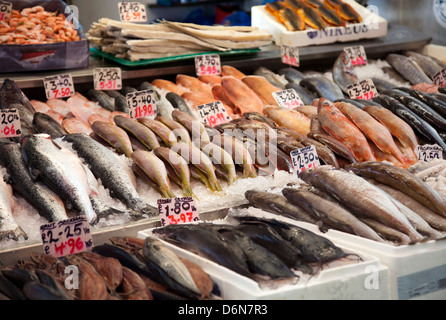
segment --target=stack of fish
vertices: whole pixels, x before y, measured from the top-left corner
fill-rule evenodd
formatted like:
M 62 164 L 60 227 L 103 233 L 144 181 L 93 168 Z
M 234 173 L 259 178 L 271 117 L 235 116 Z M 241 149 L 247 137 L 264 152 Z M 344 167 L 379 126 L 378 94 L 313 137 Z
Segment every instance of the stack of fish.
M 421 179 L 406 170 L 394 166 L 390 164 L 373 161 L 352 164 L 344 169 L 338 169 L 331 166 L 323 166 L 307 170 L 300 174 L 300 178 L 304 183 L 297 187 L 284 188 L 281 194 L 267 193 L 255 190 L 247 192 L 246 198 L 252 205 L 269 212 L 306 222 L 317 224 L 322 230 L 333 229 L 345 232 L 383 243 L 398 245 L 410 244 L 431 239 L 440 239 L 445 236 L 446 228 L 446 198 L 428 185 Z
M 323 266 L 330 262 L 344 258 L 349 255 L 331 241 L 308 230 L 291 224 L 279 221 L 251 216 L 238 216 L 236 224 L 215 224 L 203 223 L 187 225 L 172 225 L 151 230 L 153 234 L 165 241 L 218 264 L 223 267 L 262 284 L 266 282 L 271 284 L 271 280 L 280 280 L 282 284 L 287 283 L 297 283 L 300 277 L 299 272 L 303 275 L 312 276 Z
M 140 24 L 124 22 L 103 18 L 93 24 L 87 35 L 92 45 L 103 52 L 110 53 L 116 57 L 134 61 L 163 58 L 167 57 L 216 51 L 221 52 L 239 49 L 252 49 L 271 44 L 272 38 L 270 33 L 254 27 L 220 26 L 205 26 L 189 23 L 182 23 L 163 20 L 152 24 Z
M 279 22 L 285 26 L 288 31 L 302 31 L 308 28 L 319 29 L 324 29 L 329 26 L 344 26 L 348 23 L 358 23 L 362 21 L 361 15 L 347 3 L 341 0 L 285 0 L 266 3 L 265 9 Z
M 0 281 L 0 300 L 122 300 L 211 299 L 219 298 L 213 293 L 216 287 L 207 273 L 197 264 L 179 257 L 158 240 L 152 239 L 122 238 L 111 238 L 109 243 L 95 247 L 93 251 L 70 255 L 60 259 L 47 255 L 31 253 L 29 259 L 18 261 L 16 265 L 1 270 Z M 78 276 L 78 283 L 73 282 L 68 286 L 70 273 L 74 271 L 75 266 L 79 274 L 71 276 Z M 70 268 L 70 272 L 66 272 Z
M 409 173 L 410 172 L 422 180 L 432 188 L 441 194 L 446 198 L 446 160 L 442 159 L 438 159 L 428 162 L 420 162 L 408 169 Z

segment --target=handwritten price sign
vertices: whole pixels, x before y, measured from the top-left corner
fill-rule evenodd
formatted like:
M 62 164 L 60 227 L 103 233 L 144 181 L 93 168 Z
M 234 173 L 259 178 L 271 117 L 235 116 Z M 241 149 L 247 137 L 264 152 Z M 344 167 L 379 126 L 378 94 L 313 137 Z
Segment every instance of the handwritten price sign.
M 66 220 L 43 225 L 40 227 L 41 237 L 45 253 L 58 258 L 90 250 L 93 246 L 93 242 L 89 224 L 85 216 L 79 216 Z
M 9 19 L 12 11 L 13 5 L 11 2 L 4 1 L 0 1 L 0 21 L 6 20 Z
M 415 151 L 419 161 L 424 162 L 431 162 L 431 161 L 443 159 L 443 150 L 439 145 L 435 144 L 433 145 L 418 145 Z
M 160 215 L 162 226 L 173 224 L 185 224 L 200 220 L 196 207 L 195 202 L 192 197 L 183 197 L 185 198 L 165 199 L 160 199 L 157 201 L 158 205 L 158 210 Z
M 290 109 L 296 108 L 296 107 L 304 105 L 304 104 L 299 96 L 294 89 L 289 89 L 282 91 L 274 92 L 273 95 L 274 98 L 279 105 L 280 107 Z
M 2 109 L 0 112 L 0 138 L 6 138 L 19 137 L 22 135 L 21 128 L 20 115 L 18 109 Z
M 94 86 L 96 90 L 122 90 L 122 72 L 120 68 L 96 68 L 93 70 L 94 76 Z
M 121 21 L 130 22 L 146 22 L 148 19 L 145 6 L 144 4 L 137 2 L 119 2 L 118 5 L 119 9 L 120 19 Z
M 281 47 L 281 51 L 282 63 L 297 67 L 299 67 L 300 64 L 299 49 L 298 47 L 295 47 L 283 45 Z
M 203 123 L 212 127 L 225 123 L 231 120 L 226 110 L 221 101 L 216 101 L 211 103 L 203 105 L 198 106 L 197 109 L 201 117 Z
M 155 94 L 153 90 L 144 90 L 142 91 L 134 92 L 127 94 L 126 98 L 129 108 L 129 113 L 131 118 L 136 119 L 147 117 L 155 118 L 157 111 L 155 98 Z
M 73 81 L 71 74 L 67 74 L 63 75 L 60 75 L 47 77 L 43 78 L 45 91 L 46 93 L 47 99 L 55 99 L 66 98 L 71 96 L 75 94 L 75 91 Z
M 446 69 L 443 69 L 443 70 L 436 74 L 433 78 L 434 83 L 438 86 L 441 87 L 445 87 L 446 85 Z
M 376 87 L 371 79 L 367 79 L 353 85 L 348 86 L 347 88 L 351 99 L 355 99 L 370 100 L 379 95 L 378 94 Z
M 219 55 L 215 54 L 211 55 L 204 55 L 196 56 L 195 59 L 195 67 L 197 76 L 212 75 L 220 75 L 221 73 L 221 60 Z
M 291 152 L 292 163 L 295 171 L 298 175 L 305 170 L 316 167 L 321 166 L 320 162 L 315 146 L 311 146 L 300 149 Z
M 367 65 L 368 61 L 365 50 L 363 46 L 356 46 L 352 47 L 348 47 L 344 48 L 344 50 L 348 55 L 354 67 L 355 66 Z

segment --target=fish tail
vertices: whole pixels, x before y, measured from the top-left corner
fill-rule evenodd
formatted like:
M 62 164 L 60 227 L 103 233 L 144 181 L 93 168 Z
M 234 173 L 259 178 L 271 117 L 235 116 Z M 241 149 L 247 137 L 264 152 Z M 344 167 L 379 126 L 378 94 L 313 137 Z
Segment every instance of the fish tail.
M 4 239 L 11 238 L 15 240 L 16 241 L 18 241 L 21 236 L 26 240 L 28 239 L 28 235 L 20 226 L 15 229 L 2 232 L 0 232 L 0 239 Z
M 210 185 L 213 192 L 219 192 L 223 191 L 223 190 L 219 182 L 215 177 L 211 177 L 209 180 Z
M 249 164 L 245 164 L 244 166 L 243 164 L 243 179 L 252 178 L 256 178 L 258 176 L 256 171 L 254 167 L 255 166 L 253 166 Z

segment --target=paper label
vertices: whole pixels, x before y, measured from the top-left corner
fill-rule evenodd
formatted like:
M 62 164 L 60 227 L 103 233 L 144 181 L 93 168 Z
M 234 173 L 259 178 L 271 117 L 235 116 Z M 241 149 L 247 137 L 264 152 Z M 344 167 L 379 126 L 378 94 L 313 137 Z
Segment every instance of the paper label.
M 298 175 L 305 170 L 316 167 L 321 166 L 320 162 L 315 146 L 310 146 L 303 148 L 292 151 L 290 155 L 291 155 L 294 172 Z
M 436 74 L 433 78 L 433 80 L 434 84 L 440 87 L 442 87 L 446 86 L 446 69 L 443 69 L 443 70 Z
M 6 138 L 19 137 L 22 135 L 21 128 L 20 115 L 18 109 L 0 109 L 0 138 Z
M 203 105 L 198 106 L 197 109 L 201 117 L 203 123 L 212 127 L 214 127 L 227 122 L 231 120 L 224 106 L 221 101 L 216 101 L 211 103 Z
M 290 109 L 296 108 L 296 107 L 304 105 L 304 104 L 299 96 L 294 89 L 289 89 L 282 91 L 274 92 L 273 95 L 274 98 L 279 105 L 280 107 Z
M 129 114 L 132 119 L 137 119 L 147 117 L 155 117 L 157 113 L 157 110 L 155 98 L 155 92 L 152 90 L 144 90 L 142 91 L 134 92 L 127 94 L 126 98 L 129 108 Z
M 55 99 L 66 98 L 71 96 L 75 94 L 75 91 L 73 81 L 71 74 L 67 74 L 63 75 L 59 75 L 47 77 L 43 78 L 47 99 Z
M 431 162 L 431 161 L 443 159 L 443 150 L 439 145 L 435 144 L 433 145 L 418 145 L 415 150 L 415 154 L 416 154 L 419 161 L 424 162 Z
M 219 55 L 215 54 L 211 55 L 200 55 L 195 57 L 195 67 L 197 76 L 212 75 L 221 75 L 221 59 Z
M 100 91 L 109 90 L 122 90 L 122 72 L 120 68 L 96 68 L 93 70 L 94 78 L 94 86 L 96 90 L 102 90 Z
M 66 220 L 43 225 L 40 227 L 41 237 L 45 254 L 51 255 L 58 258 L 90 250 L 93 246 L 93 242 L 89 224 L 86 217 L 82 215 Z
M 355 46 L 351 47 L 347 47 L 343 49 L 348 55 L 353 65 L 354 66 L 358 66 L 367 65 L 368 61 L 365 50 L 363 46 Z
M 164 199 L 160 199 L 157 201 L 158 205 L 158 209 L 160 216 L 162 226 L 174 224 L 186 224 L 191 223 L 195 221 L 199 221 L 200 219 L 195 203 L 194 199 L 191 197 L 182 197 L 184 198 Z
M 349 95 L 351 99 L 355 99 L 370 100 L 379 95 L 375 86 L 372 80 L 373 79 L 367 79 L 353 85 L 351 85 L 347 87 Z
M 282 45 L 281 47 L 281 51 L 282 63 L 297 67 L 299 67 L 300 63 L 299 48 L 297 47 Z
M 137 2 L 119 2 L 118 5 L 119 9 L 120 19 L 121 21 L 130 22 L 147 22 L 148 19 L 145 6 L 144 4 Z
M 9 19 L 12 12 L 13 5 L 11 2 L 5 1 L 0 1 L 0 21 L 6 20 Z

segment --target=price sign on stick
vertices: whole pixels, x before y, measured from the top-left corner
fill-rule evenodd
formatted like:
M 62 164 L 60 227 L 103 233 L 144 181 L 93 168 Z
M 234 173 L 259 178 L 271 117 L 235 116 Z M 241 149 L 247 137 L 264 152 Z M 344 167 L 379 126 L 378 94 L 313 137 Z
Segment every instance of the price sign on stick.
M 92 236 L 90 230 L 90 225 L 86 217 L 82 215 L 66 220 L 43 225 L 40 227 L 41 237 L 45 253 L 58 258 L 90 250 L 93 246 Z
M 226 110 L 221 101 L 216 101 L 211 103 L 203 105 L 198 106 L 197 109 L 201 117 L 203 123 L 212 127 L 225 123 L 231 120 Z
M 6 138 L 19 137 L 22 135 L 21 128 L 20 115 L 18 109 L 0 109 L 0 138 Z
M 295 150 L 291 152 L 292 163 L 295 171 L 298 175 L 305 170 L 311 168 L 321 166 L 320 162 L 315 146 L 309 146 L 304 148 Z
M 435 144 L 433 145 L 418 145 L 416 149 L 415 148 L 415 152 L 419 161 L 424 162 L 431 162 L 431 161 L 443 159 L 443 150 L 439 145 Z
M 94 86 L 96 90 L 122 90 L 122 72 L 120 68 L 96 68 L 93 70 L 94 78 Z
M 281 51 L 282 63 L 297 67 L 299 67 L 300 64 L 299 49 L 298 47 L 295 47 L 284 45 L 281 46 Z
M 71 96 L 75 94 L 75 91 L 73 81 L 71 74 L 67 74 L 63 75 L 60 75 L 47 77 L 43 78 L 45 91 L 46 93 L 47 99 L 53 99 L 66 98 Z
M 195 57 L 195 67 L 197 76 L 212 75 L 220 75 L 221 73 L 221 60 L 219 55 L 215 54 L 211 55 L 200 55 Z
M 134 92 L 127 94 L 126 98 L 129 108 L 129 113 L 131 118 L 136 119 L 147 117 L 151 117 L 152 118 L 156 117 L 157 111 L 156 103 L 155 98 L 155 92 L 152 90 L 144 90 L 142 91 Z
M 12 12 L 13 5 L 11 2 L 5 1 L 0 1 L 0 21 L 6 20 L 9 19 Z
M 186 224 L 191 223 L 195 221 L 199 221 L 200 219 L 195 203 L 194 199 L 191 197 L 182 197 L 184 198 L 164 199 L 160 199 L 157 201 L 158 205 L 158 210 L 160 215 L 161 221 L 162 226 L 173 224 Z
M 304 105 L 304 104 L 299 96 L 294 89 L 289 89 L 282 91 L 274 92 L 273 95 L 274 98 L 279 105 L 280 107 L 290 109 L 296 108 L 296 107 Z
M 434 84 L 440 87 L 445 87 L 446 85 L 446 69 L 443 69 L 443 70 L 436 74 L 433 78 L 433 80 Z
M 347 87 L 349 95 L 351 99 L 355 99 L 370 100 L 379 95 L 375 86 L 372 80 L 371 79 L 367 79 L 353 85 L 351 85 Z
M 144 4 L 137 2 L 119 2 L 118 5 L 119 9 L 120 19 L 121 21 L 130 22 L 147 22 L 148 19 L 145 6 Z
M 354 66 L 358 66 L 367 65 L 368 61 L 365 50 L 363 46 L 356 46 L 352 47 L 348 47 L 344 48 L 344 50 L 348 55 L 353 65 Z

